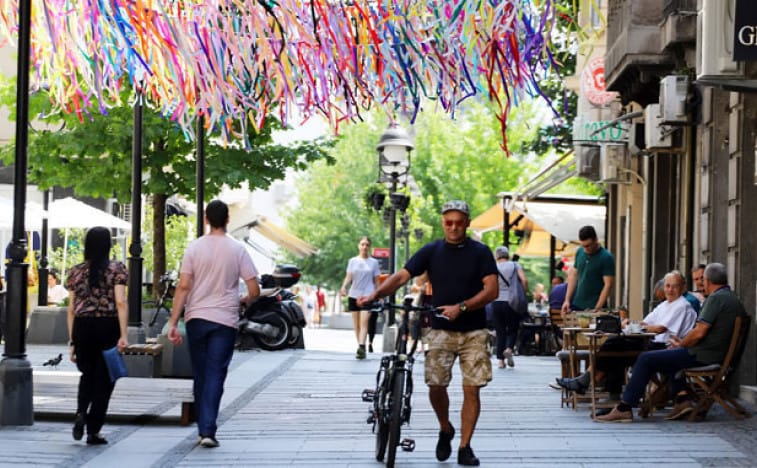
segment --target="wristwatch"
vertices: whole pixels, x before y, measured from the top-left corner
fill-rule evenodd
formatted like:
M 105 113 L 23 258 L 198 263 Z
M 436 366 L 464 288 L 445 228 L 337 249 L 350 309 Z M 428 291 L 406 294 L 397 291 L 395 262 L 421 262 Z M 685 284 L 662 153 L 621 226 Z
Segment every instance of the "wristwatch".
M 467 305 L 466 305 L 465 301 L 463 301 L 458 304 L 459 309 L 461 313 L 465 313 L 468 309 Z

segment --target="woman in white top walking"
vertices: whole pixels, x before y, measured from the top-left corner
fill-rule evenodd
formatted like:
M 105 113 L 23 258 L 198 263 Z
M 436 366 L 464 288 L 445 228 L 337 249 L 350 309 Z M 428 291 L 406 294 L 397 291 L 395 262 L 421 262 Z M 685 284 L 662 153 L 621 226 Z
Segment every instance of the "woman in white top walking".
M 353 324 L 358 346 L 356 359 L 366 359 L 366 344 L 370 314 L 370 310 L 361 309 L 357 304 L 356 298 L 372 293 L 378 286 L 378 280 L 380 272 L 378 261 L 369 254 L 371 242 L 368 237 L 364 236 L 359 239 L 358 247 L 359 255 L 349 260 L 344 280 L 340 292 L 342 296 L 348 296 L 348 310 L 353 313 Z M 352 284 L 348 293 L 347 284 Z

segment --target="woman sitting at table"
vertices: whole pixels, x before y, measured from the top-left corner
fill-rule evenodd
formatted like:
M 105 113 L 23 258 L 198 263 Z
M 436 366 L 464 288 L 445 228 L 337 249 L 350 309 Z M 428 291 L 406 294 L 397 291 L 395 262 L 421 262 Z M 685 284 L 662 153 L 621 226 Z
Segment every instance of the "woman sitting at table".
M 662 349 L 668 346 L 669 341 L 672 336 L 683 337 L 695 326 L 697 315 L 691 305 L 683 296 L 685 289 L 685 279 L 679 271 L 675 270 L 666 274 L 663 280 L 657 283 L 655 293 L 661 288 L 665 299 L 641 323 L 642 329 L 649 333 L 656 334 L 647 349 Z M 620 336 L 608 339 L 599 349 L 600 354 L 596 360 L 595 384 L 599 384 L 606 376 L 605 389 L 609 392 L 611 401 L 619 399 L 624 381 L 624 373 L 626 368 L 634 364 L 636 356 L 620 357 L 601 357 L 601 351 L 641 351 L 643 347 L 643 340 Z M 587 371 L 576 378 L 558 378 L 557 383 L 564 388 L 583 395 L 590 384 L 591 368 Z M 628 324 L 626 319 L 622 325 L 625 330 Z

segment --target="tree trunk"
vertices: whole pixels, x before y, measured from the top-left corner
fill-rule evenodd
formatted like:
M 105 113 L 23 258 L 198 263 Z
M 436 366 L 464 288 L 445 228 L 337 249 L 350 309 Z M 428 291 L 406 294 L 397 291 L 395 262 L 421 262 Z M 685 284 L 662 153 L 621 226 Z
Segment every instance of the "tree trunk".
M 168 197 L 164 194 L 152 194 L 153 218 L 153 262 L 152 269 L 153 273 L 152 292 L 154 298 L 158 298 L 162 292 L 162 286 L 160 283 L 159 278 L 165 273 L 166 265 L 165 234 L 165 214 L 166 202 Z

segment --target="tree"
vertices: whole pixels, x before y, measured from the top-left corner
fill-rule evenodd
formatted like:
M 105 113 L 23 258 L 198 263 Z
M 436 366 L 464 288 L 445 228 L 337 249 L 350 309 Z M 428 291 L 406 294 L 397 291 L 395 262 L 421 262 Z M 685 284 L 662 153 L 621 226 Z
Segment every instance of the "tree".
M 410 235 L 411 252 L 430 239 L 442 237 L 439 214 L 442 204 L 450 199 L 459 198 L 469 202 L 474 213 L 480 213 L 497 201 L 496 194 L 504 190 L 514 190 L 522 181 L 524 172 L 529 166 L 529 155 L 518 153 L 518 142 L 528 141 L 539 128 L 530 124 L 540 112 L 537 105 L 525 103 L 512 113 L 508 136 L 516 155 L 508 159 L 499 146 L 499 123 L 491 110 L 484 104 L 470 104 L 467 112 L 456 121 L 450 121 L 447 116 L 431 111 L 422 112 L 414 126 L 416 151 L 411 154 L 411 170 L 421 194 L 412 196 L 409 210 L 411 230 L 423 229 L 423 239 L 419 241 Z M 309 282 L 321 284 L 333 289 L 338 287 L 344 275 L 347 260 L 356 254 L 358 238 L 366 234 L 372 239 L 374 247 L 388 246 L 388 233 L 379 214 L 365 206 L 365 194 L 373 188 L 378 175 L 378 158 L 375 147 L 387 125 L 386 119 L 374 113 L 367 121 L 347 128 L 331 152 L 336 164 L 328 165 L 318 162 L 297 180 L 300 205 L 287 215 L 287 225 L 291 231 L 319 248 L 320 254 L 304 260 L 303 271 Z
M 113 197 L 124 203 L 131 199 L 131 159 L 134 93 L 124 86 L 119 102 L 99 104 L 109 107 L 106 114 L 95 113 L 89 114 L 56 112 L 43 89 L 30 95 L 30 116 L 37 116 L 29 140 L 29 181 L 45 189 L 55 186 L 72 187 L 78 196 Z M 272 143 L 272 132 L 283 127 L 275 118 L 269 118 L 258 134 L 250 127 L 243 130 L 252 136 L 250 148 L 242 148 L 237 145 L 220 146 L 211 136 L 206 146 L 205 183 L 205 198 L 209 199 L 218 194 L 223 185 L 235 188 L 246 182 L 250 189 L 266 188 L 275 180 L 283 179 L 288 168 L 300 170 L 317 161 L 332 161 L 325 150 L 331 144 L 326 141 L 303 142 L 285 146 Z M 165 202 L 170 195 L 178 194 L 195 197 L 195 145 L 182 132 L 178 126 L 146 103 L 143 115 L 143 194 L 152 194 L 153 223 L 153 273 L 158 278 L 165 270 Z M 15 86 L 6 80 L 0 91 L 0 104 L 10 111 L 10 120 L 15 120 Z M 13 163 L 14 142 L 0 149 L 0 157 L 6 164 Z M 241 128 L 228 128 L 227 131 L 241 133 Z

